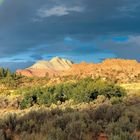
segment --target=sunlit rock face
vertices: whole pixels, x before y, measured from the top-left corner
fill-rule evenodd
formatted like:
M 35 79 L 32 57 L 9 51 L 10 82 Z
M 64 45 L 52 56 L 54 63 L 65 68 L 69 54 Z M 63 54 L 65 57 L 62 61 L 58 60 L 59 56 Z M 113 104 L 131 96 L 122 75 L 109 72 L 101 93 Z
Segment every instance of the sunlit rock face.
M 44 61 L 39 61 L 29 68 L 30 69 L 46 69 L 59 70 L 57 71 L 62 70 L 66 70 L 70 68 L 71 68 L 71 67 L 73 63 L 72 61 L 65 59 L 57 57 L 55 57 L 49 61 L 46 61 L 42 60 Z
M 82 62 L 78 64 L 76 64 L 69 60 L 57 57 L 56 57 L 48 61 L 39 61 L 32 66 L 24 70 L 17 70 L 17 73 L 22 75 L 31 77 L 34 76 L 42 77 L 47 76 L 51 77 L 56 76 L 77 76 L 82 78 L 86 77 L 99 78 L 99 77 L 105 79 L 112 80 L 118 82 L 127 82 L 136 80 L 139 76 L 140 78 L 140 63 L 139 63 L 135 60 L 114 59 L 107 59 L 102 62 L 97 64 L 91 63 Z
M 52 58 L 50 61 L 46 61 L 44 60 L 36 62 L 35 64 L 30 67 L 25 69 L 26 70 L 17 70 L 17 74 L 21 74 L 22 75 L 31 77 L 34 76 L 43 77 L 47 75 L 51 76 L 58 75 L 64 71 L 65 71 L 71 68 L 73 64 L 73 62 L 69 60 L 57 57 Z

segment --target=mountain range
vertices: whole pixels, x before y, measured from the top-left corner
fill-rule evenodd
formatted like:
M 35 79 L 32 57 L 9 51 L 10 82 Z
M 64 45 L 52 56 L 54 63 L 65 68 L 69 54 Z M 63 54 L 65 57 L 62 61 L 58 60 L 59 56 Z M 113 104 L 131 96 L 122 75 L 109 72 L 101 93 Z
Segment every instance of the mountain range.
M 139 78 L 140 76 L 140 63 L 135 60 L 115 59 L 107 59 L 100 63 L 94 64 L 96 63 L 90 63 L 82 62 L 78 64 L 76 64 L 69 60 L 63 58 L 57 57 L 55 57 L 48 61 L 44 61 L 46 60 L 36 62 L 35 64 L 30 67 L 23 70 L 17 70 L 17 74 L 21 74 L 22 75 L 31 77 L 33 76 L 42 77 L 47 76 L 52 77 L 57 76 L 61 77 L 62 76 L 72 76 L 85 77 L 89 76 L 94 78 L 98 78 L 100 77 L 105 79 L 109 79 L 117 81 L 126 82 L 134 80 Z

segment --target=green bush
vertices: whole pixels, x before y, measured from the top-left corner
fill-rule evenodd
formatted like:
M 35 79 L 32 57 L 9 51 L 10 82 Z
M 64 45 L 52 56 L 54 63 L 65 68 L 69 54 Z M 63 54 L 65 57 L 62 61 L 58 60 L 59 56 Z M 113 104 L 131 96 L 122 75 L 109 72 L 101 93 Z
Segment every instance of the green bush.
M 21 103 L 21 108 L 24 108 L 33 106 L 35 104 L 42 105 L 42 104 L 50 106 L 53 102 L 54 103 L 56 104 L 58 101 L 62 103 L 66 101 L 71 99 L 75 101 L 75 103 L 85 102 L 89 102 L 95 100 L 96 100 L 99 95 L 103 95 L 105 97 L 109 99 L 116 97 L 116 100 L 118 97 L 118 100 L 125 95 L 125 90 L 120 87 L 112 83 L 100 80 L 95 80 L 88 78 L 80 80 L 76 83 L 65 83 L 50 87 L 42 88 L 38 87 L 30 89 L 27 89 L 24 94 L 24 98 Z

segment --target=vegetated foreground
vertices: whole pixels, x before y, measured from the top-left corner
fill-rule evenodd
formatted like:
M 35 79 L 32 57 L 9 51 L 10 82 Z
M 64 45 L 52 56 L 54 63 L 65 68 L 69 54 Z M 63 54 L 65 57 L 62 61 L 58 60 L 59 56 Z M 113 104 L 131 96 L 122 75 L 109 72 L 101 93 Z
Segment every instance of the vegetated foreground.
M 0 69 L 0 86 L 0 140 L 140 140 L 140 109 L 140 103 L 139 88 L 137 91 L 128 88 L 124 89 L 125 85 L 120 86 L 119 84 L 115 84 L 114 82 L 99 78 L 95 79 L 90 78 L 69 77 L 61 77 L 58 83 L 57 79 L 53 79 L 54 81 L 48 77 L 39 78 L 35 77 L 30 78 L 16 75 L 12 73 L 7 69 Z M 136 92 L 132 94 L 132 92 Z

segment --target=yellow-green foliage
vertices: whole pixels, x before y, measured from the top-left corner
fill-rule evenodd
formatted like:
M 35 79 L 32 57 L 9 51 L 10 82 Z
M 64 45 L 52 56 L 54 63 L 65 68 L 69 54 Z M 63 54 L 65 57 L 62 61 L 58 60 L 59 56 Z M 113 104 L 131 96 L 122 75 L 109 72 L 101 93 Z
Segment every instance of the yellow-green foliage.
M 0 109 L 10 109 L 6 112 L 17 112 L 15 113 L 8 113 L 0 112 L 0 140 L 13 140 L 17 139 L 22 140 L 86 140 L 97 139 L 101 133 L 105 133 L 108 137 L 109 140 L 137 140 L 136 135 L 135 137 L 134 132 L 140 131 L 140 113 L 139 109 L 140 105 L 140 100 L 139 96 L 127 96 L 125 90 L 121 87 L 110 82 L 105 81 L 98 79 L 94 80 L 90 78 L 78 79 L 73 82 L 66 81 L 59 84 L 49 86 L 44 84 L 49 80 L 45 78 L 8 77 L 10 78 L 2 78 L 0 82 L 3 86 L 0 90 Z M 16 109 L 18 110 L 12 110 L 11 108 Z
M 118 98 L 118 100 L 124 96 L 125 96 L 125 90 L 122 88 L 112 83 L 103 81 L 101 80 L 95 80 L 88 78 L 80 80 L 78 82 L 74 83 L 63 83 L 55 86 L 47 87 L 43 88 L 39 87 L 28 89 L 28 88 L 23 90 L 23 88 L 21 94 L 23 94 L 24 98 L 21 103 L 21 108 L 27 108 L 32 106 L 35 104 L 41 105 L 43 104 L 49 106 L 53 103 L 56 104 L 59 102 L 63 103 L 64 102 L 71 99 L 74 100 L 75 103 L 88 102 L 92 102 L 90 101 L 96 100 L 99 95 L 102 95 L 107 98 L 110 99 L 114 97 Z

